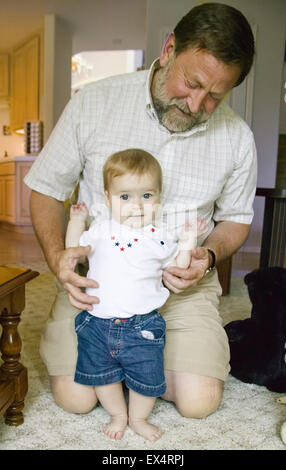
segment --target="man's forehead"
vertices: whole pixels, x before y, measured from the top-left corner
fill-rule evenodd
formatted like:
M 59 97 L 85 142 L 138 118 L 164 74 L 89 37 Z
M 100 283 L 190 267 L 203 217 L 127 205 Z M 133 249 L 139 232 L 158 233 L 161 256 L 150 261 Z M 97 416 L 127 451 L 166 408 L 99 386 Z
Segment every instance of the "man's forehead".
M 221 94 L 234 85 L 238 79 L 241 72 L 240 66 L 234 65 L 229 65 L 218 59 L 212 54 L 209 51 L 190 48 L 177 56 L 177 62 L 184 74 L 185 79 L 194 81 L 203 88 L 211 86 L 213 93 Z

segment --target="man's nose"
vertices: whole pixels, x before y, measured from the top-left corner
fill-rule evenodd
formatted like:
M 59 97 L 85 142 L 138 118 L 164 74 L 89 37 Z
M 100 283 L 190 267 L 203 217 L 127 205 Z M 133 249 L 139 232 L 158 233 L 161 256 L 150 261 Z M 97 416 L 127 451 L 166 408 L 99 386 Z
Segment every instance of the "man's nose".
M 207 93 L 203 90 L 193 90 L 191 94 L 187 99 L 187 102 L 190 112 L 194 113 L 198 113 L 200 111 L 204 104 L 204 100 L 205 100 Z

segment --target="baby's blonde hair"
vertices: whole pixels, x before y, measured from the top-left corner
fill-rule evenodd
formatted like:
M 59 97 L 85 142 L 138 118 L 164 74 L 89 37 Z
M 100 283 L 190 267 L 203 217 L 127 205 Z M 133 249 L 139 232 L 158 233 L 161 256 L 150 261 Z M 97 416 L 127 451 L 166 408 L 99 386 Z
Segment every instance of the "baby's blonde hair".
M 160 193 L 162 190 L 162 171 L 159 162 L 149 153 L 141 149 L 136 149 L 132 148 L 117 152 L 111 155 L 107 160 L 103 168 L 104 190 L 108 192 L 110 181 L 115 177 L 122 176 L 127 173 L 135 174 L 140 176 L 147 173 L 152 174 L 157 174 L 158 178 L 158 182 Z

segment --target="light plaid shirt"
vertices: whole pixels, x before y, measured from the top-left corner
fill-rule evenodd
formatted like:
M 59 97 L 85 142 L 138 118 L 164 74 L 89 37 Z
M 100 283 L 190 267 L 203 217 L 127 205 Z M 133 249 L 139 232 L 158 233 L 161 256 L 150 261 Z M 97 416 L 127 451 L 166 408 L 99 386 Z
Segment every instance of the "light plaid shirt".
M 208 121 L 186 132 L 171 133 L 159 123 L 151 98 L 150 87 L 153 74 L 158 63 L 156 60 L 149 71 L 143 71 L 112 77 L 87 85 L 70 100 L 46 144 L 24 180 L 29 187 L 34 190 L 62 201 L 69 197 L 77 182 L 80 178 L 79 200 L 84 200 L 89 208 L 91 215 L 95 216 L 104 204 L 104 195 L 102 169 L 106 160 L 112 153 L 129 148 L 141 148 L 151 153 L 161 164 L 163 175 L 162 205 L 169 211 L 181 215 L 187 210 L 197 210 L 198 216 L 206 219 L 210 226 L 210 230 L 203 238 L 212 230 L 215 221 L 230 221 L 247 224 L 251 223 L 253 215 L 252 203 L 255 195 L 256 181 L 256 151 L 252 132 L 244 121 L 230 109 L 224 100 L 217 108 Z M 172 225 L 181 225 L 178 217 Z

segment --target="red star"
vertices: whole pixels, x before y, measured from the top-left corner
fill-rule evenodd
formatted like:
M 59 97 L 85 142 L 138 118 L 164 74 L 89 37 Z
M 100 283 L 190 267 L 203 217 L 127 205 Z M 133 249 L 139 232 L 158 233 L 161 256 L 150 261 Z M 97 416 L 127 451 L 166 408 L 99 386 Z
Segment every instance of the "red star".
M 151 228 L 151 232 L 155 232 L 155 229 L 153 228 Z
M 111 236 L 111 240 L 114 240 L 115 238 L 115 236 Z
M 124 247 L 122 247 L 121 246 L 120 251 L 124 251 Z
M 136 239 L 134 239 L 135 242 L 139 242 L 138 241 L 137 237 Z

